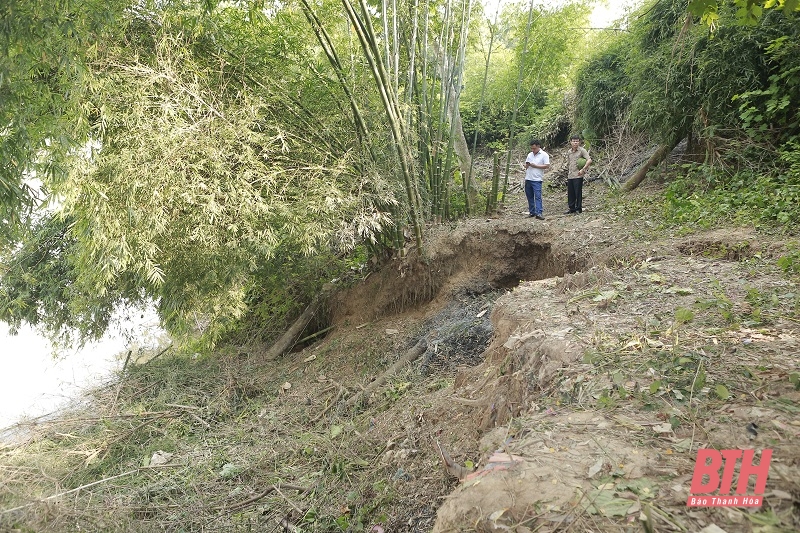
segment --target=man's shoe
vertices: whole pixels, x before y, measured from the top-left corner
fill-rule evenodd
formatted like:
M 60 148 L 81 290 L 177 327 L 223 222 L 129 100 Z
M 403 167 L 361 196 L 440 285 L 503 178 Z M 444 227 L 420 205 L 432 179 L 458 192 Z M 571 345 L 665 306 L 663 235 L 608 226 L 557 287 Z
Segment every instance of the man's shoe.
M 539 220 L 545 220 L 545 217 L 541 215 L 535 215 L 535 218 Z
M 532 218 L 536 216 L 534 214 L 530 214 L 526 216 L 529 218 Z
M 572 214 L 576 213 L 576 211 L 570 210 L 564 212 L 565 215 Z

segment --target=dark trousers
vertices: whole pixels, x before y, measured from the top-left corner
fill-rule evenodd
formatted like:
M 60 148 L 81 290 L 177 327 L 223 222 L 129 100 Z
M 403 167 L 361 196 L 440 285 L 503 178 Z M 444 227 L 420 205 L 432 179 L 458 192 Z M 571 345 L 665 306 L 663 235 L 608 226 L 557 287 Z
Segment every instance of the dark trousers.
M 567 179 L 568 199 L 569 212 L 582 212 L 582 190 L 584 179 L 583 177 Z

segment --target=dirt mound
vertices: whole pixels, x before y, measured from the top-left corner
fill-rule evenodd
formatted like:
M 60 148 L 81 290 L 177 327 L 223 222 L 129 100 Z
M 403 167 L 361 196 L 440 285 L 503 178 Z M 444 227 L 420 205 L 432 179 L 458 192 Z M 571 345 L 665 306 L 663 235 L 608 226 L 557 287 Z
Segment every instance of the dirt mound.
M 657 454 L 644 452 L 617 429 L 615 423 L 602 412 L 590 411 L 557 413 L 549 411 L 524 418 L 526 429 L 512 436 L 503 428 L 494 429 L 484 440 L 502 442 L 501 447 L 490 456 L 486 465 L 466 479 L 448 498 L 438 511 L 434 532 L 463 531 L 466 524 L 470 524 L 479 532 L 511 531 L 522 532 L 554 530 L 574 522 L 574 507 L 579 506 L 593 514 L 617 516 L 638 516 L 641 509 L 638 499 L 655 496 L 655 486 L 643 476 L 658 463 Z M 593 485 L 593 480 L 613 472 L 620 481 L 599 489 Z
M 395 311 L 423 325 L 415 338 L 432 330 L 480 331 L 480 342 L 462 351 L 457 341 L 441 354 L 439 367 L 415 366 L 427 379 L 457 369 L 452 386 L 403 404 L 417 416 L 414 447 L 431 458 L 439 441 L 468 469 L 475 458 L 478 470 L 460 483 L 438 510 L 433 531 L 553 531 L 561 529 L 610 531 L 642 526 L 697 531 L 710 524 L 724 525 L 729 532 L 753 530 L 737 511 L 687 508 L 688 486 L 698 448 L 770 447 L 783 457 L 781 474 L 771 479 L 770 509 L 787 514 L 784 523 L 791 523 L 791 500 L 784 497 L 799 489 L 790 479 L 800 479 L 800 447 L 791 442 L 800 432 L 792 417 L 798 403 L 787 376 L 796 371 L 797 325 L 782 315 L 785 303 L 796 302 L 793 286 L 762 262 L 781 247 L 747 230 L 717 230 L 679 239 L 631 239 L 612 218 L 590 213 L 580 217 L 550 217 L 539 225 L 520 217 L 470 222 L 438 235 L 427 258 L 407 257 L 348 293 L 338 308 L 337 320 L 391 320 Z M 425 472 L 394 455 L 389 464 L 415 479 Z M 748 433 L 748 424 L 777 428 L 777 439 Z M 758 396 L 758 383 L 766 384 L 779 399 Z M 492 338 L 482 355 L 475 355 L 474 346 L 485 343 L 488 331 Z M 393 530 L 418 531 L 421 523 L 412 528 L 390 521 Z M 491 296 L 491 303 L 476 300 Z
M 726 230 L 717 230 L 696 236 L 692 236 L 676 244 L 678 251 L 684 255 L 723 259 L 731 261 L 739 261 L 752 258 L 758 254 L 766 256 L 771 256 L 777 246 L 771 243 L 766 245 L 753 231 L 741 230 L 734 231 Z
M 651 256 L 632 268 L 597 267 L 565 277 L 524 283 L 497 301 L 491 318 L 496 332 L 483 364 L 457 375 L 450 400 L 466 409 L 470 430 L 482 443 L 483 461 L 477 477 L 468 477 L 439 509 L 434 531 L 553 531 L 562 529 L 613 531 L 639 522 L 690 531 L 712 524 L 725 525 L 728 531 L 750 531 L 749 521 L 730 509 L 689 509 L 685 502 L 698 448 L 771 448 L 782 460 L 770 482 L 769 507 L 792 521 L 791 495 L 800 489 L 793 480 L 800 479 L 800 448 L 794 439 L 800 432 L 795 414 L 800 411 L 800 395 L 786 377 L 797 370 L 798 332 L 791 320 L 764 317 L 765 307 L 781 309 L 781 299 L 795 300 L 793 289 L 778 274 L 747 277 L 747 262 L 679 256 Z M 751 429 L 766 426 L 773 436 Z M 759 322 L 758 331 L 743 324 Z M 745 378 L 759 373 L 755 382 Z

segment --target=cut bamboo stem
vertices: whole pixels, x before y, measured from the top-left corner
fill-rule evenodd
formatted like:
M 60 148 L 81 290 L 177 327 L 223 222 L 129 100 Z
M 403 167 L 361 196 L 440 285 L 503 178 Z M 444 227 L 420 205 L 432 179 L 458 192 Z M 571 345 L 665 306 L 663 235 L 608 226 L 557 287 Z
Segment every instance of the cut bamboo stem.
M 346 406 L 351 407 L 357 405 L 364 397 L 368 397 L 386 382 L 389 377 L 406 365 L 414 361 L 427 350 L 427 340 L 423 337 L 403 356 L 388 369 L 360 392 L 356 394 L 347 401 Z
M 332 289 L 327 285 L 315 298 L 293 324 L 270 348 L 265 355 L 266 361 L 274 360 L 282 356 L 297 344 L 297 340 L 316 314 L 319 309 L 326 300 Z

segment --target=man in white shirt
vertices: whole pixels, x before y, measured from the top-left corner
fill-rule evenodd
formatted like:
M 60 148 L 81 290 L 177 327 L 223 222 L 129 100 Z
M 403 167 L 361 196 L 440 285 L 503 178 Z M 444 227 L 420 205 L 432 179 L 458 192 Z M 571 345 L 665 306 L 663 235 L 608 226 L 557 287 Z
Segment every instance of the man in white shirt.
M 531 150 L 526 159 L 525 164 L 525 177 L 524 188 L 528 203 L 529 217 L 534 217 L 539 220 L 544 220 L 543 212 L 542 193 L 542 187 L 544 171 L 549 168 L 550 164 L 549 154 L 542 150 L 540 141 L 534 139 L 531 143 Z

